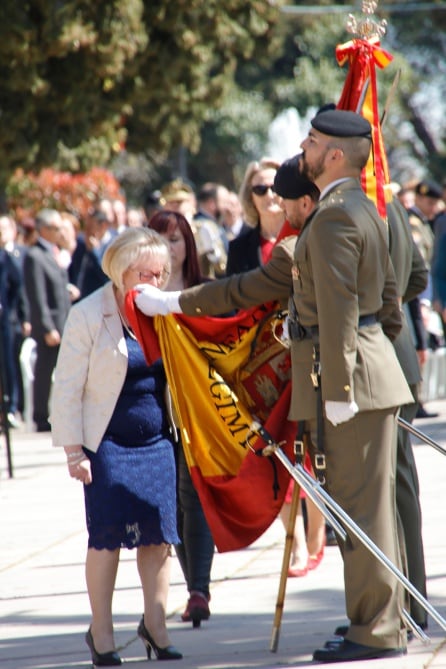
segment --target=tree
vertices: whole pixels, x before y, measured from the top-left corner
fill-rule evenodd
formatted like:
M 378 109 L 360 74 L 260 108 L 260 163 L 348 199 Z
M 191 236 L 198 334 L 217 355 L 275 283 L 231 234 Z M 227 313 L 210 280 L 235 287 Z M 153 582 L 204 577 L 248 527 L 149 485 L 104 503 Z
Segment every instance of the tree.
M 165 152 L 180 145 L 194 149 L 199 145 L 200 129 L 210 109 L 218 107 L 231 81 L 238 58 L 254 57 L 259 36 L 267 38 L 279 12 L 273 2 L 262 0 L 172 0 L 168 2 L 160 0 L 32 0 L 3 0 L 0 9 L 0 148 L 4 157 L 0 170 L 0 188 L 17 166 L 35 170 L 51 165 L 74 171 L 85 170 L 93 164 L 107 164 L 114 152 L 126 144 L 131 151 L 151 150 Z
M 210 178 L 236 184 L 247 162 L 264 152 L 269 122 L 287 107 L 295 107 L 303 118 L 310 108 L 338 99 L 346 73 L 335 64 L 335 46 L 351 38 L 345 26 L 351 2 L 336 2 L 337 13 L 329 14 L 330 0 L 313 1 L 308 14 L 291 17 L 273 0 L 81 0 L 2 0 L 0 7 L 0 148 L 3 160 L 0 166 L 0 193 L 16 167 L 35 171 L 50 166 L 63 170 L 85 171 L 94 165 L 109 166 L 124 146 L 128 156 L 143 154 L 144 161 L 133 160 L 135 171 L 145 164 L 153 186 L 178 171 L 177 156 L 188 154 L 189 173 L 197 185 Z M 384 130 L 394 179 L 421 165 L 439 179 L 445 170 L 445 113 L 433 114 L 433 103 L 444 112 L 445 97 L 446 11 L 388 13 L 389 29 L 381 43 L 395 55 L 395 62 L 378 76 L 382 107 L 398 67 L 404 72 Z M 402 6 L 401 2 L 387 0 L 385 6 Z M 325 7 L 325 13 L 314 14 L 313 9 Z M 385 16 L 378 6 L 377 17 Z
M 389 120 L 389 135 L 398 138 L 399 142 L 394 148 L 403 178 L 410 178 L 415 173 L 422 176 L 431 176 L 443 182 L 446 170 L 446 4 L 438 1 L 439 9 L 407 12 L 394 12 L 389 15 L 389 28 L 387 37 L 392 51 L 403 55 L 410 67 L 411 76 L 403 78 L 392 114 Z M 423 3 L 417 3 L 419 10 L 423 9 Z
M 394 61 L 386 70 L 378 71 L 378 88 L 380 95 L 380 107 L 383 108 L 397 70 L 401 70 L 399 85 L 392 100 L 384 131 L 392 178 L 404 181 L 416 176 L 431 175 L 440 180 L 445 178 L 446 162 L 446 3 L 439 0 L 425 8 L 423 2 L 403 3 L 398 0 L 385 0 L 379 2 L 374 19 L 387 19 L 387 32 L 381 40 L 382 46 L 392 53 Z M 310 5 L 312 9 L 326 7 L 324 14 L 312 12 L 305 15 L 299 13 L 287 15 L 288 21 L 296 36 L 300 52 L 296 59 L 296 87 L 294 103 L 301 113 L 311 100 L 316 106 L 322 102 L 324 93 L 338 91 L 332 99 L 337 100 L 346 73 L 335 65 L 334 49 L 336 44 L 344 42 L 352 37 L 346 30 L 347 17 L 352 3 L 347 1 L 334 3 L 329 0 L 321 0 Z M 354 15 L 359 18 L 362 3 L 357 2 L 358 8 Z M 341 8 L 342 3 L 350 6 L 343 12 Z M 299 9 L 300 3 L 289 3 Z M 439 9 L 432 8 L 435 3 Z
M 146 0 L 144 18 L 149 45 L 138 59 L 138 79 L 135 84 L 136 96 L 132 115 L 127 119 L 128 136 L 127 147 L 130 151 L 152 148 L 167 150 L 177 146 L 184 146 L 193 150 L 199 146 L 201 125 L 208 118 L 210 110 L 219 108 L 231 86 L 237 63 L 245 59 L 257 60 L 274 46 L 272 29 L 279 16 L 273 2 L 262 0 L 177 0 L 169 3 Z
M 93 163 L 105 164 L 124 138 L 121 120 L 127 101 L 118 99 L 112 94 L 116 84 L 133 75 L 130 66 L 137 54 L 146 47 L 147 37 L 140 20 L 143 9 L 142 0 L 128 0 L 124 2 L 68 0 L 49 2 L 42 0 L 28 0 L 21 2 L 3 0 L 0 10 L 0 94 L 1 124 L 0 143 L 3 159 L 0 168 L 0 184 L 4 184 L 15 167 L 38 169 L 45 166 L 58 165 L 78 172 Z

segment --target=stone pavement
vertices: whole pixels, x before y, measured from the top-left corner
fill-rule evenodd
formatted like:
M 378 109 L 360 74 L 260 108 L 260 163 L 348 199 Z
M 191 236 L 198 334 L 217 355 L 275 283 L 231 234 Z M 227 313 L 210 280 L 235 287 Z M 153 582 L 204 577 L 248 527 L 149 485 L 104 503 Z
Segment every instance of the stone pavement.
M 11 430 L 14 476 L 8 479 L 4 440 L 0 434 L 0 669 L 75 669 L 92 665 L 83 637 L 89 623 L 89 607 L 84 580 L 84 561 L 86 546 L 82 488 L 67 476 L 63 452 L 52 448 L 48 434 L 32 434 Z M 284 530 L 278 520 L 260 539 L 247 549 L 215 556 L 213 571 L 211 618 L 198 629 L 182 623 L 179 616 L 185 605 L 187 594 L 177 559 L 173 559 L 168 611 L 171 640 L 184 653 L 184 659 L 174 664 L 179 669 L 270 669 L 319 666 L 311 661 L 312 651 L 323 644 L 338 624 L 345 623 L 342 566 L 338 548 L 327 546 L 322 564 L 305 578 L 289 579 L 277 651 L 272 654 L 270 645 L 283 551 Z M 446 618 L 446 510 L 444 502 L 446 473 L 446 458 L 433 448 L 413 439 L 421 485 L 429 601 Z M 114 601 L 116 637 L 126 667 L 147 667 L 144 649 L 136 634 L 142 603 L 134 553 L 123 550 Z M 397 669 L 446 669 L 446 632 L 433 620 L 428 631 L 432 642 L 427 646 L 417 640 L 411 641 L 407 657 L 395 659 L 367 661 L 366 668 L 390 667 Z M 441 411 L 439 418 L 416 421 L 415 426 L 446 447 L 446 401 L 428 403 L 428 409 Z M 361 663 L 353 662 L 336 666 L 353 669 Z

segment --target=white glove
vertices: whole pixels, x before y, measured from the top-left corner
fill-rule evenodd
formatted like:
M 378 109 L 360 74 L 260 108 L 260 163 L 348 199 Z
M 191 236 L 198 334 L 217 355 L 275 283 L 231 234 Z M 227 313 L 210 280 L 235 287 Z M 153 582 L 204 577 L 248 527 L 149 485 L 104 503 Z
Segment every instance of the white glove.
M 179 303 L 179 297 L 182 291 L 163 291 L 149 284 L 138 284 L 134 289 L 139 292 L 135 297 L 135 302 L 139 310 L 146 315 L 150 316 L 161 315 L 166 315 L 170 313 L 183 313 Z
M 341 423 L 346 422 L 352 418 L 359 410 L 358 405 L 353 401 L 349 403 L 348 402 L 330 401 L 326 400 L 325 403 L 325 411 L 327 419 L 335 426 Z

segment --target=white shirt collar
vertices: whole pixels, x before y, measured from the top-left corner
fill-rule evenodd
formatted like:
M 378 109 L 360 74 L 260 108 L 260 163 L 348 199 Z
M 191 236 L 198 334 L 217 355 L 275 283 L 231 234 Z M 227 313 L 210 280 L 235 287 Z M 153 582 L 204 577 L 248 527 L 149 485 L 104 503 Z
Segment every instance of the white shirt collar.
M 336 180 L 327 185 L 321 192 L 320 195 L 319 200 L 322 200 L 325 195 L 331 190 L 338 185 L 344 182 L 349 180 L 351 177 L 345 177 Z

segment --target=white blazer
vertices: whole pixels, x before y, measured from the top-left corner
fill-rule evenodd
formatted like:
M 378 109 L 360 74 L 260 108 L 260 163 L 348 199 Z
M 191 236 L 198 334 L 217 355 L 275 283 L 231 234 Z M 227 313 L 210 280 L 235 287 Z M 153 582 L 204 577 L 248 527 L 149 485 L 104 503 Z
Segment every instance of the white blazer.
M 65 325 L 56 367 L 52 393 L 50 418 L 53 446 L 68 446 L 80 444 L 95 452 L 98 448 L 112 415 L 124 383 L 128 365 L 128 352 L 114 295 L 112 283 L 110 282 L 73 306 L 70 311 Z

